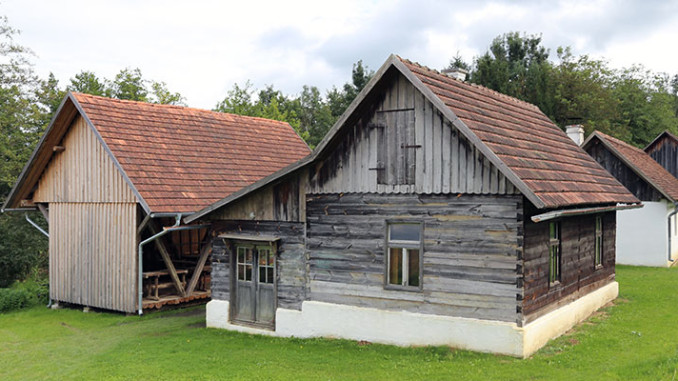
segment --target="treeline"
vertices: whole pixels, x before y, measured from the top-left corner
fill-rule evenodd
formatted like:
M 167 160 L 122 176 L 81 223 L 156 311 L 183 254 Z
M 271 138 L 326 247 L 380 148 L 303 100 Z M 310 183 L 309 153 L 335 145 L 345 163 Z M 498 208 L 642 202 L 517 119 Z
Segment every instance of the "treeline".
M 602 131 L 642 148 L 665 129 L 678 134 L 678 74 L 672 77 L 665 73 L 655 73 L 640 66 L 621 69 L 612 69 L 607 61 L 592 58 L 587 55 L 574 56 L 569 48 L 558 48 L 556 52 L 557 62 L 551 62 L 549 50 L 542 46 L 541 35 L 529 35 L 512 32 L 495 38 L 486 52 L 469 63 L 458 56 L 452 59 L 448 68 L 461 68 L 469 71 L 469 81 L 518 98 L 536 105 L 557 124 L 562 127 L 568 124 L 583 124 L 588 134 L 595 130 Z
M 584 125 L 588 134 L 595 128 L 638 146 L 643 146 L 665 129 L 678 134 L 678 77 L 649 71 L 639 66 L 618 70 L 612 69 L 606 61 L 593 59 L 585 55 L 575 57 L 568 48 L 558 48 L 556 62 L 551 61 L 550 52 L 541 45 L 541 36 L 509 33 L 493 39 L 486 53 L 468 63 L 458 56 L 452 59 L 449 66 L 469 70 L 468 80 L 537 105 L 559 126 L 575 123 Z M 91 71 L 83 71 L 74 75 L 63 88 L 52 74 L 43 80 L 34 73 L 31 63 L 32 55 L 30 50 L 13 42 L 17 31 L 10 27 L 5 17 L 0 18 L 0 204 L 4 202 L 18 176 L 67 91 L 75 91 L 116 98 L 166 104 L 185 105 L 185 98 L 179 93 L 170 91 L 165 83 L 144 78 L 140 70 L 124 68 L 112 79 L 101 78 Z M 316 146 L 374 74 L 358 60 L 353 66 L 350 79 L 342 87 L 334 87 L 323 94 L 316 86 L 305 85 L 297 96 L 284 94 L 272 85 L 256 90 L 249 81 L 243 85 L 235 84 L 213 110 L 288 121 L 312 148 Z M 0 215 L 0 289 L 30 274 L 43 274 L 46 267 L 47 240 L 24 221 L 22 214 L 4 213 Z M 46 227 L 42 215 L 33 213 L 31 217 Z

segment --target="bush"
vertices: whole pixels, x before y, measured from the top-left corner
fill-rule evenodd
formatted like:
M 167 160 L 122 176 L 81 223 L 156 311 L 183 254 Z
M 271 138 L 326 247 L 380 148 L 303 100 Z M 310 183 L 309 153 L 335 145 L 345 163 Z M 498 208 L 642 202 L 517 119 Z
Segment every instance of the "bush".
M 5 288 L 0 290 L 0 312 L 5 312 L 22 308 L 26 307 L 33 304 L 33 296 L 27 289 L 21 289 Z
M 18 280 L 26 279 L 26 278 L 34 267 L 47 268 L 47 238 L 26 222 L 22 214 L 1 213 L 0 216 L 0 288 L 8 287 Z M 31 217 L 43 226 L 47 225 L 41 215 L 34 213 Z
M 42 271 L 36 269 L 31 273 L 26 281 L 16 281 L 11 288 L 0 288 L 0 313 L 19 309 L 41 304 L 46 304 L 48 300 L 49 294 L 48 282 Z

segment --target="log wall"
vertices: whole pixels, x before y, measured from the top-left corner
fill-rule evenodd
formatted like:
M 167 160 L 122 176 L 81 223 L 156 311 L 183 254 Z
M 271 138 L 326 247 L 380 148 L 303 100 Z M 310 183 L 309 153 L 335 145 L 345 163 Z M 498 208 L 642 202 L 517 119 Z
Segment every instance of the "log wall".
M 522 308 L 526 323 L 560 306 L 615 279 L 615 258 L 616 212 L 603 213 L 603 266 L 599 268 L 594 267 L 595 215 L 585 215 L 561 219 L 561 281 L 555 285 L 550 285 L 548 277 L 549 267 L 549 222 L 533 223 L 529 218 L 525 218 L 524 257 L 524 299 Z
M 517 312 L 521 291 L 518 285 L 519 252 L 522 233 L 522 196 L 426 195 L 318 194 L 307 196 L 307 249 L 309 257 L 309 300 L 385 309 L 514 322 L 519 319 Z M 423 221 L 424 252 L 423 257 L 423 291 L 417 292 L 384 289 L 386 220 Z
M 338 193 L 342 192 L 379 193 L 424 193 L 519 194 L 512 184 L 440 114 L 408 80 L 399 74 L 383 92 L 372 108 L 363 110 L 362 116 L 352 125 L 344 127 L 329 156 L 318 161 L 309 172 L 309 193 Z
M 245 221 L 213 221 L 212 226 L 217 235 L 225 233 L 251 235 L 260 235 L 280 237 L 277 246 L 276 284 L 277 290 L 277 307 L 301 310 L 301 304 L 306 296 L 306 256 L 304 246 L 304 223 L 282 222 Z M 230 277 L 232 253 L 233 248 L 232 244 L 220 238 L 213 239 L 211 286 L 213 299 L 230 301 L 231 277 Z

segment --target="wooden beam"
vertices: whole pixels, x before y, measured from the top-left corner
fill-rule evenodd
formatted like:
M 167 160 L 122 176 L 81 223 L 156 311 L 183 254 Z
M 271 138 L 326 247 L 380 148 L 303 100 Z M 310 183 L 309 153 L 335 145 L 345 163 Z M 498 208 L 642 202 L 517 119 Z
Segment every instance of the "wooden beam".
M 63 152 L 65 149 L 65 147 L 60 145 L 55 145 L 57 146 L 53 146 L 53 152 Z
M 186 291 L 186 295 L 191 296 L 197 284 L 199 278 L 201 274 L 207 259 L 212 250 L 212 244 L 206 244 L 202 249 L 199 259 L 192 276 L 190 280 Z
M 38 203 L 37 206 L 40 211 L 43 215 L 48 224 L 49 224 L 49 212 L 46 206 L 42 203 Z
M 156 239 L 154 242 L 159 251 L 168 271 L 176 289 L 180 296 L 185 296 L 186 294 L 185 290 L 174 266 L 170 256 L 164 244 L 160 239 Z M 148 224 L 149 229 L 151 230 L 152 234 L 157 234 L 160 230 L 154 221 L 150 220 Z
M 139 225 L 137 229 L 137 235 L 140 235 L 143 231 L 146 226 L 146 225 L 150 219 L 150 214 L 146 214 L 146 215 Z

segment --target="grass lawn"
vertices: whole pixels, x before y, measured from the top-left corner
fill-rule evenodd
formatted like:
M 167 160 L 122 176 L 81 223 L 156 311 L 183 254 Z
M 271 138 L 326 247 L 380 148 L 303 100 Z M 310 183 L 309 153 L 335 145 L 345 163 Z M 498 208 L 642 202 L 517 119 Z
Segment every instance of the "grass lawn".
M 204 328 L 204 307 L 198 307 L 148 314 L 141 318 L 110 313 L 84 313 L 79 310 L 49 310 L 43 307 L 0 315 L 0 379 L 123 379 L 140 380 L 163 379 L 236 379 L 249 380 L 290 379 L 338 380 L 351 379 L 378 380 L 618 380 L 640 379 L 653 380 L 678 380 L 678 327 L 674 324 L 678 319 L 678 269 L 651 269 L 619 266 L 616 277 L 620 285 L 620 296 L 613 307 L 607 308 L 563 337 L 557 338 L 528 360 L 451 349 L 446 347 L 402 348 L 374 344 L 362 345 L 352 341 L 315 339 L 311 340 L 271 338 Z

